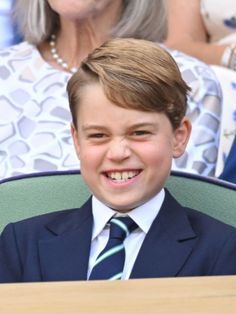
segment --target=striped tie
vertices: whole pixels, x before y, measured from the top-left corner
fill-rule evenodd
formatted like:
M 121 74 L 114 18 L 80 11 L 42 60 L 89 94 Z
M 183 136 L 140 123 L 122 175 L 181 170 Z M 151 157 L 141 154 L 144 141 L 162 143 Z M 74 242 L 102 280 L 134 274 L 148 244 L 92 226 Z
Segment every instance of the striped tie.
M 116 280 L 121 279 L 123 271 L 125 256 L 124 240 L 133 230 L 137 228 L 136 224 L 129 216 L 123 217 L 112 218 L 110 221 L 110 233 L 108 241 L 104 249 L 98 256 L 89 278 L 89 280 L 100 280 L 104 279 L 109 280 Z

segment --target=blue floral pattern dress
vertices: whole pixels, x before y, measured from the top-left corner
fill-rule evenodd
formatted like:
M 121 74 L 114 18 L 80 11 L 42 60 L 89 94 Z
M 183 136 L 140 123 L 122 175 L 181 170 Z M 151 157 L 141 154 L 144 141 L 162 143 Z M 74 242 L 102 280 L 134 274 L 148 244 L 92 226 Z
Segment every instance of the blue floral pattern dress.
M 222 118 L 221 125 L 221 129 L 220 144 L 218 152 L 218 158 L 216 170 L 216 175 L 219 175 L 222 171 L 225 161 L 227 157 L 236 133 L 236 72 L 220 66 L 211 65 L 211 66 L 220 82 L 223 94 Z M 208 33 L 210 42 L 226 44 L 236 43 L 236 4 L 235 0 L 227 0 L 223 1 L 219 0 L 201 0 L 201 14 Z

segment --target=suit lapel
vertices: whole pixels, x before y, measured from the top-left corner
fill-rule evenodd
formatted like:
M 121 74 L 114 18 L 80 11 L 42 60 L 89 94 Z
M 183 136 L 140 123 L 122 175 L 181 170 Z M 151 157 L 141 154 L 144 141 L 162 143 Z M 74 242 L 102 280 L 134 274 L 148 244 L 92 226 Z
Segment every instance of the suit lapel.
M 172 277 L 177 276 L 179 272 L 190 255 L 194 247 L 197 240 L 197 236 L 192 229 L 183 207 L 179 205 L 173 197 L 166 190 L 166 195 L 161 209 L 158 215 L 155 219 L 142 245 L 134 265 L 130 278 L 143 278 Z M 93 221 L 91 203 L 91 198 L 79 209 L 69 212 L 63 216 L 59 214 L 58 218 L 48 225 L 46 227 L 51 234 L 51 238 L 39 241 L 39 250 L 42 278 L 44 281 L 83 280 L 87 280 L 87 272 L 90 250 Z
M 53 236 L 49 239 L 39 241 L 39 251 L 42 277 L 44 281 L 75 280 L 87 280 L 87 272 L 91 241 L 92 227 L 93 222 L 91 204 L 91 198 L 79 209 L 69 211 L 63 217 L 59 214 L 58 218 L 46 226 L 46 227 Z
M 154 221 L 142 245 L 133 268 L 130 278 L 145 278 L 168 277 L 175 277 L 181 269 L 193 250 L 197 237 L 192 229 L 184 210 L 170 194 L 167 190 L 166 195 L 161 209 Z

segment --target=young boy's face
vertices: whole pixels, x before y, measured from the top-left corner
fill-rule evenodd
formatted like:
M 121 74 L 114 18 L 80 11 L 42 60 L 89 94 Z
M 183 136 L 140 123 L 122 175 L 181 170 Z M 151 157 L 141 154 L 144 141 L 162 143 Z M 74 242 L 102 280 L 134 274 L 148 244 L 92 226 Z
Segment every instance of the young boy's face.
M 179 157 L 184 151 L 187 142 L 191 127 L 189 121 L 184 118 L 181 125 L 177 130 L 173 131 L 169 120 L 164 113 L 160 113 L 146 112 L 122 108 L 115 105 L 108 100 L 105 95 L 101 87 L 98 83 L 84 87 L 81 97 L 81 101 L 79 109 L 77 122 L 79 127 L 76 131 L 72 125 L 72 133 L 77 153 L 80 160 L 81 171 L 84 179 L 90 188 L 92 192 L 97 198 L 108 206 L 118 211 L 125 212 L 129 211 L 147 201 L 160 191 L 164 185 L 165 181 L 169 174 L 173 157 Z

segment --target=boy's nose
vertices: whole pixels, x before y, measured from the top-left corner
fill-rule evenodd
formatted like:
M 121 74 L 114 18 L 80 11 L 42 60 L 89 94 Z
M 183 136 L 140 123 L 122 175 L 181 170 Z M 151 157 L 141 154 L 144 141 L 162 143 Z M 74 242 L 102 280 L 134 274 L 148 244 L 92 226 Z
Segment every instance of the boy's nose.
M 130 149 L 126 140 L 125 139 L 121 139 L 119 140 L 115 140 L 110 143 L 109 148 L 107 153 L 107 157 L 112 160 L 119 161 L 121 161 L 129 157 L 131 153 Z

